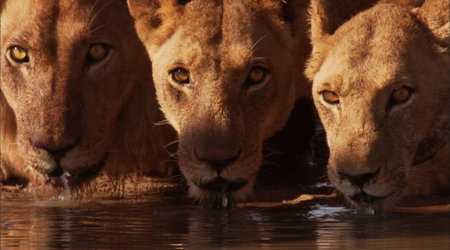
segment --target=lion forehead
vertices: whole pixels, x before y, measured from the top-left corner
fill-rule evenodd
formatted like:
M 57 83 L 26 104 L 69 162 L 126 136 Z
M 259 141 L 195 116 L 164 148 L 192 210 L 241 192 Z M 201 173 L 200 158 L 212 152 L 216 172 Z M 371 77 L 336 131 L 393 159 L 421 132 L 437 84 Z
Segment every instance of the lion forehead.
M 31 46 L 36 49 L 40 47 L 45 48 L 49 43 L 56 42 L 61 43 L 83 39 L 90 36 L 99 27 L 98 22 L 104 26 L 111 22 L 102 21 L 104 15 L 98 15 L 105 10 L 102 6 L 107 7 L 107 3 L 103 2 L 96 7 L 85 1 L 48 1 L 20 0 L 18 1 L 7 1 L 5 7 L 2 11 L 2 42 L 9 41 Z M 28 44 L 31 40 L 34 44 Z
M 315 82 L 333 82 L 339 85 L 350 85 L 342 87 L 351 89 L 358 85 L 362 87 L 379 89 L 396 81 L 406 77 L 404 72 L 408 72 L 411 62 L 411 47 L 418 49 L 420 45 L 426 51 L 426 42 L 423 33 L 412 16 L 402 8 L 393 6 L 392 15 L 386 15 L 382 18 L 378 18 L 377 9 L 358 16 L 337 30 L 330 43 L 328 53 L 319 71 L 315 77 Z M 382 6 L 379 8 L 387 8 L 391 6 Z M 338 74 L 339 79 L 335 80 Z

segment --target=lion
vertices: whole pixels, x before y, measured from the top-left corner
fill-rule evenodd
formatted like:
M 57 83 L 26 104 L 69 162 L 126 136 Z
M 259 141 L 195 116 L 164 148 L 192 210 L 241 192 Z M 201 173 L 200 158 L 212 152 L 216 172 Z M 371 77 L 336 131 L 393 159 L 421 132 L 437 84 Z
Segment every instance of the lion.
M 302 51 L 296 48 L 308 46 L 305 30 L 298 32 L 293 27 L 295 18 L 289 19 L 284 16 L 282 2 L 269 0 L 259 1 L 163 1 L 129 0 L 128 5 L 135 22 L 137 32 L 145 46 L 152 62 L 154 83 L 160 105 L 167 119 L 180 136 L 177 155 L 180 168 L 189 186 L 189 195 L 201 203 L 218 207 L 228 207 L 236 202 L 245 200 L 252 190 L 262 159 L 263 140 L 273 135 L 283 127 L 297 99 L 309 95 L 308 84 L 300 68 L 302 58 L 306 60 L 306 50 Z M 306 26 L 306 6 L 303 12 L 303 20 Z M 304 58 L 294 56 L 305 52 Z
M 313 51 L 307 65 L 306 74 L 313 82 L 312 93 L 318 113 L 326 131 L 330 155 L 327 168 L 329 179 L 359 211 L 387 211 L 408 196 L 448 193 L 450 189 L 449 156 L 449 2 L 445 0 L 429 0 L 418 3 L 419 7 L 403 6 L 391 3 L 381 3 L 357 15 L 339 27 L 334 26 L 339 15 L 335 13 L 332 4 L 325 0 L 316 0 L 311 2 L 311 35 Z
M 1 178 L 3 183 L 16 179 L 28 181 L 35 185 L 45 184 L 63 177 L 69 179 L 69 183 L 77 183 L 96 175 L 102 169 L 111 173 L 127 173 L 131 172 L 164 174 L 168 155 L 163 145 L 174 139 L 170 126 L 154 126 L 164 118 L 158 108 L 151 73 L 151 65 L 144 47 L 138 38 L 125 0 L 74 1 L 68 0 L 6 0 L 1 2 Z
M 143 42 L 152 61 L 153 77 L 160 105 L 167 119 L 177 132 L 179 137 L 178 160 L 180 168 L 188 183 L 190 196 L 201 203 L 227 208 L 233 203 L 245 200 L 251 193 L 263 156 L 261 152 L 264 141 L 283 128 L 297 99 L 310 98 L 310 86 L 302 71 L 310 50 L 307 33 L 307 1 L 282 1 L 276 0 L 244 1 L 218 0 L 214 1 L 128 0 L 129 9 L 134 19 L 138 35 Z M 305 118 L 300 115 L 295 123 L 313 123 L 313 118 Z M 374 1 L 362 1 L 362 3 L 352 3 L 350 8 L 368 4 Z

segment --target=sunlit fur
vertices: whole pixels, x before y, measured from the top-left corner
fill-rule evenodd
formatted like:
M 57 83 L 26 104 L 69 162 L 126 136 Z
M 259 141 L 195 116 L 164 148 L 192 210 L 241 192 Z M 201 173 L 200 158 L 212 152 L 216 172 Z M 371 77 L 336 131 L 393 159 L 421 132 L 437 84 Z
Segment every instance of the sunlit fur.
M 1 19 L 1 158 L 2 181 L 20 178 L 39 184 L 47 181 L 49 173 L 58 173 L 58 167 L 69 173 L 73 178 L 80 177 L 81 181 L 87 173 L 96 172 L 92 167 L 100 167 L 105 160 L 104 168 L 107 172 L 117 174 L 138 171 L 142 173 L 163 172 L 167 155 L 163 146 L 172 140 L 168 126 L 154 126 L 163 119 L 156 101 L 149 59 L 135 32 L 133 22 L 128 12 L 125 0 L 7 0 L 2 2 Z M 89 64 L 86 59 L 90 45 L 103 42 L 111 46 L 111 54 L 97 64 Z M 8 47 L 18 45 L 28 50 L 30 60 L 29 64 L 17 64 L 8 59 Z M 71 146 L 58 162 L 46 149 L 56 149 Z
M 449 51 L 449 1 L 443 0 L 419 1 L 415 1 L 419 6 L 403 6 L 392 4 L 379 4 L 372 8 L 359 14 L 335 30 L 328 29 L 334 21 L 334 8 L 326 0 L 315 0 L 311 6 L 311 25 L 313 53 L 308 63 L 306 73 L 313 82 L 313 97 L 322 122 L 326 131 L 330 154 L 328 165 L 329 178 L 336 188 L 349 197 L 359 194 L 361 190 L 370 195 L 385 198 L 371 203 L 359 202 L 354 204 L 358 207 L 370 207 L 381 211 L 397 203 L 401 197 L 412 195 L 425 195 L 449 191 Z M 411 88 L 413 92 L 407 101 L 394 105 L 389 101 L 394 90 L 404 86 Z M 377 173 L 360 188 L 342 177 L 339 173 L 350 176 Z M 321 93 L 326 90 L 336 92 L 339 96 L 339 104 L 330 104 L 324 101 Z
M 262 159 L 261 150 L 264 139 L 272 135 L 283 127 L 298 97 L 309 96 L 310 90 L 302 71 L 308 48 L 306 29 L 306 6 L 297 10 L 292 9 L 292 19 L 287 22 L 283 19 L 282 8 L 283 2 L 274 0 L 252 1 L 158 1 L 128 0 L 130 11 L 136 20 L 137 33 L 146 46 L 153 63 L 153 74 L 159 102 L 170 124 L 177 130 L 180 140 L 178 154 L 180 167 L 190 186 L 190 195 L 204 204 L 225 197 L 237 201 L 244 200 L 251 191 Z M 237 190 L 222 193 L 201 189 L 196 184 L 209 183 L 217 177 L 217 171 L 196 160 L 192 150 L 199 148 L 206 149 L 220 158 L 228 152 L 242 150 L 238 159 L 222 171 L 221 177 L 230 182 L 245 179 L 249 183 Z M 258 86 L 246 87 L 246 80 L 252 67 L 260 65 L 264 66 L 269 72 L 268 78 Z M 189 71 L 192 84 L 188 86 L 178 85 L 170 82 L 169 71 L 181 66 Z M 301 7 L 303 3 L 299 1 L 295 4 Z

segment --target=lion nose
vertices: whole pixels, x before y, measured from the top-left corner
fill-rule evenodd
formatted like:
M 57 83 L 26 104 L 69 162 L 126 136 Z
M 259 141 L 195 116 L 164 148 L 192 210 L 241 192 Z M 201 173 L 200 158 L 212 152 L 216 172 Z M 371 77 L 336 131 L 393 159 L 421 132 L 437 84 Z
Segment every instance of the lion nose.
M 75 145 L 70 145 L 58 148 L 54 147 L 38 147 L 45 150 L 52 156 L 52 158 L 57 162 L 58 166 L 61 159 L 62 158 L 63 158 L 67 151 L 68 151 L 74 147 L 76 145 L 74 144 Z M 63 173 L 63 169 L 60 167 L 58 167 L 52 172 L 47 175 L 52 176 L 61 176 Z
M 346 174 L 342 172 L 338 172 L 341 180 L 347 180 L 352 184 L 361 188 L 362 188 L 365 183 L 370 180 L 377 176 L 379 172 L 379 168 L 378 170 L 372 173 L 370 173 L 359 175 L 354 176 Z
M 59 161 L 66 153 L 68 151 L 72 149 L 78 143 L 79 139 L 76 139 L 74 143 L 54 144 L 47 144 L 35 143 L 35 146 L 42 149 L 47 151 L 48 153 L 52 155 L 53 159 L 56 159 L 54 160 Z
M 44 149 L 46 150 L 54 157 L 52 158 L 58 159 L 58 160 L 62 158 L 66 153 L 68 151 L 74 147 L 76 145 L 70 145 L 61 148 L 55 149 Z
M 236 150 L 228 150 L 220 149 L 222 150 L 206 149 L 200 149 L 198 148 L 193 151 L 195 156 L 197 160 L 206 163 L 210 167 L 220 172 L 220 171 L 229 166 L 236 161 L 239 157 L 241 153 L 242 149 Z

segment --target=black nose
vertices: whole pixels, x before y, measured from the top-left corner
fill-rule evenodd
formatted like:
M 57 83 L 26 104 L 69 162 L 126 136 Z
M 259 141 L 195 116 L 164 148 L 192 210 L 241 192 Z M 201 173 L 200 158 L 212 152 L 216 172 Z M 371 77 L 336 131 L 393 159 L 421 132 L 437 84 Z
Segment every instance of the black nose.
M 66 153 L 68 151 L 74 147 L 74 145 L 71 145 L 57 149 L 46 149 L 53 157 L 53 158 L 58 160 L 62 158 Z
M 361 188 L 362 188 L 365 183 L 376 176 L 379 172 L 379 168 L 376 172 L 370 173 L 354 176 L 342 173 L 343 172 L 338 172 L 341 180 L 347 180 L 352 184 Z
M 205 163 L 210 167 L 220 171 L 225 168 L 229 166 L 233 163 L 238 159 L 240 155 L 242 150 L 240 149 L 237 151 L 214 151 L 212 150 L 208 151 L 194 150 L 194 154 L 198 161 L 204 162 Z

